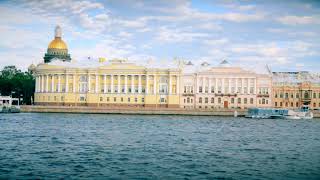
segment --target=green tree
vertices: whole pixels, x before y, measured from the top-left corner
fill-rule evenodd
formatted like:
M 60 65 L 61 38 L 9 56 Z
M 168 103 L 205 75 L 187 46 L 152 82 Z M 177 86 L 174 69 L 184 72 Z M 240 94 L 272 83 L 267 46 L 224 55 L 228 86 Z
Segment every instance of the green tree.
M 0 75 L 0 91 L 1 95 L 8 96 L 12 95 L 12 97 L 19 98 L 17 97 L 23 98 L 22 104 L 31 104 L 33 101 L 35 86 L 35 81 L 33 75 L 28 72 L 23 72 L 19 70 L 14 66 L 6 66 L 1 70 Z

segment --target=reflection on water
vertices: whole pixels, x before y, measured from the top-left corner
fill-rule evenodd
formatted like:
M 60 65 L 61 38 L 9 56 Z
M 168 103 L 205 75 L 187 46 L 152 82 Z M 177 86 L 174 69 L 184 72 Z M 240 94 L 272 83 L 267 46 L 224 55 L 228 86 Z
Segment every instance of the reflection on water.
M 0 178 L 89 178 L 107 178 L 124 179 L 130 178 L 141 179 L 202 179 L 207 178 L 250 179 L 320 179 L 320 120 L 258 120 L 238 118 L 183 116 L 99 115 L 81 114 L 22 114 L 1 114 L 0 119 Z

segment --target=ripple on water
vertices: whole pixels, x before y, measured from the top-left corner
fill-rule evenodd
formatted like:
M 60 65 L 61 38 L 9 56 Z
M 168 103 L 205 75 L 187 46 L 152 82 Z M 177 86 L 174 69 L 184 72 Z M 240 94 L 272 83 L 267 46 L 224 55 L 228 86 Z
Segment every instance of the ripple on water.
M 268 120 L 252 120 L 240 118 L 172 116 L 105 115 L 53 114 L 21 114 L 12 115 L 7 114 L 0 117 L 0 179 L 63 179 L 71 177 L 77 179 L 85 178 L 100 179 L 108 178 L 112 179 L 278 179 L 278 177 L 285 177 L 289 179 L 320 179 L 320 124 L 320 120 L 298 121 Z

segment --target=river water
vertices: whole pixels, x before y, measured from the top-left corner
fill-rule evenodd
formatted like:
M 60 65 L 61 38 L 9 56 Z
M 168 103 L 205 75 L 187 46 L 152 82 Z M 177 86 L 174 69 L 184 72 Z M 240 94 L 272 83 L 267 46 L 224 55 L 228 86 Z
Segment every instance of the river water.
M 18 114 L 0 114 L 0 179 L 34 179 L 38 178 L 45 179 L 77 179 L 81 178 L 102 179 L 240 179 L 320 179 L 320 119 L 308 120 L 258 120 L 228 117 L 172 116 L 125 115 L 71 114 L 22 113 Z

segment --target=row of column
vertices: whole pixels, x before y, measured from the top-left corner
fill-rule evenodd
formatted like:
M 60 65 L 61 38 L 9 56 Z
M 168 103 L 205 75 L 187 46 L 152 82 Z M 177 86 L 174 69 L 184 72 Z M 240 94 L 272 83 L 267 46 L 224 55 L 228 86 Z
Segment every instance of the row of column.
M 36 76 L 36 92 L 62 92 L 61 83 L 61 75 L 40 75 Z M 124 82 L 125 80 L 124 87 L 124 93 L 128 93 L 128 76 L 130 75 L 106 75 L 107 74 L 103 75 L 103 87 L 104 93 L 107 93 L 107 76 L 111 76 L 110 77 L 111 84 L 110 82 L 111 93 L 115 92 L 114 76 L 117 76 L 118 83 L 117 86 L 118 92 L 116 93 L 121 93 L 122 89 L 121 88 L 121 76 L 124 76 Z M 156 94 L 157 90 L 157 88 L 156 75 L 146 75 L 146 84 L 145 93 L 149 95 L 149 76 L 153 76 L 153 94 Z M 138 93 L 141 94 L 142 92 L 142 75 L 131 75 L 131 92 L 134 93 L 133 91 L 134 87 L 134 76 L 138 76 Z M 69 76 L 73 76 L 73 88 L 72 92 L 76 92 L 76 88 L 75 83 L 76 85 L 76 79 L 75 75 L 70 75 L 66 74 L 65 85 L 65 92 L 69 92 Z M 99 92 L 99 75 L 95 75 L 95 88 L 94 92 L 97 93 Z M 87 75 L 88 92 L 91 92 L 91 75 Z M 172 77 L 170 74 L 169 79 L 169 94 L 172 94 Z M 179 77 L 177 76 L 176 92 L 179 92 Z M 55 85 L 55 76 L 59 77 L 58 78 L 57 86 L 57 90 L 54 89 Z M 49 79 L 51 79 L 51 88 L 49 91 Z
M 253 82 L 253 86 L 254 90 L 253 89 L 253 94 L 256 94 L 256 87 L 257 81 L 256 83 L 256 78 L 213 78 L 201 77 L 197 77 L 196 80 L 197 93 L 199 93 L 199 87 L 202 86 L 202 93 L 206 92 L 205 91 L 205 88 L 208 87 L 208 91 L 210 94 L 213 83 L 212 83 L 214 80 L 214 92 L 217 93 L 218 91 L 218 87 L 221 87 L 221 92 L 223 93 L 227 92 L 228 93 L 232 93 L 232 87 L 236 88 L 235 89 L 235 93 L 236 92 L 243 94 L 246 92 L 244 92 L 245 87 L 247 87 L 247 91 L 250 92 L 250 83 L 251 79 Z M 238 92 L 238 87 L 241 87 L 241 92 Z M 240 79 L 241 83 L 239 85 L 238 83 Z M 243 83 L 246 79 L 247 83 Z M 234 87 L 232 82 L 232 81 L 235 82 L 234 85 Z M 200 83 L 200 78 L 202 81 L 202 83 Z M 227 84 L 225 84 L 225 82 L 227 79 Z M 221 84 L 218 84 L 218 82 L 221 82 Z M 225 87 L 228 87 L 228 89 L 225 89 Z M 206 82 L 207 80 L 207 84 Z

